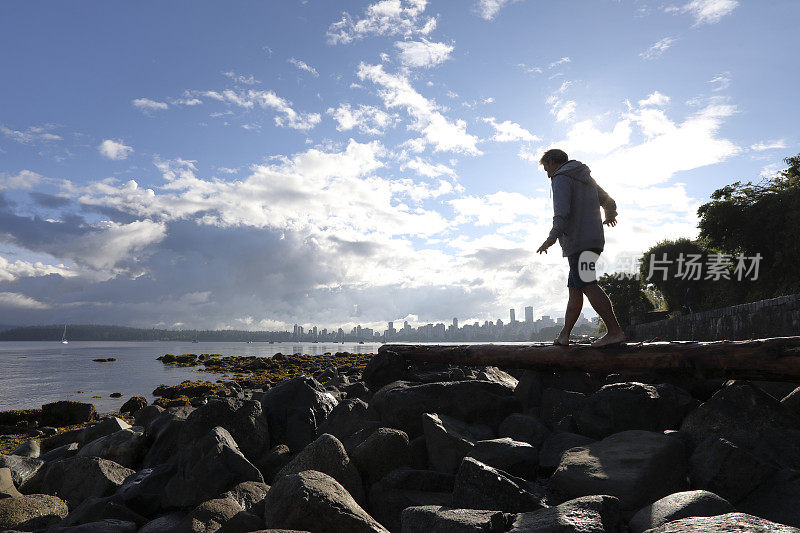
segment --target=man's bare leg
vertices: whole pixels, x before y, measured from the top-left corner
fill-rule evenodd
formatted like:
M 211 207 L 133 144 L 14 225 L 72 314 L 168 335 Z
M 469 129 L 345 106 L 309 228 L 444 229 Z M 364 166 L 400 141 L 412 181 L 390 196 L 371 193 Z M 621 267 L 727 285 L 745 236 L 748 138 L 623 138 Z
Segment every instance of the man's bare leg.
M 608 297 L 601 287 L 596 283 L 592 283 L 583 287 L 583 292 L 587 297 L 591 305 L 605 323 L 608 332 L 601 338 L 592 343 L 592 347 L 600 347 L 624 342 L 626 339 L 625 335 L 618 322 L 613 310 L 612 305 Z
M 579 289 L 572 287 L 568 287 L 569 291 L 569 297 L 565 314 L 564 326 L 553 344 L 560 345 L 569 345 L 569 337 L 582 309 L 583 303 L 583 292 Z

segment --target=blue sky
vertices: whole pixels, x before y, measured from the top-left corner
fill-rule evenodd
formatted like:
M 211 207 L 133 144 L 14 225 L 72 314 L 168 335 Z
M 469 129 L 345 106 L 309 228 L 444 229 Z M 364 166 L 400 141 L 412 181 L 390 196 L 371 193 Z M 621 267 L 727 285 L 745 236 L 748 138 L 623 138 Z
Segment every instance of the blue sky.
M 798 84 L 795 29 L 800 7 L 795 1 L 695 0 L 666 1 L 398 0 L 334 2 L 289 0 L 254 2 L 4 2 L 0 8 L 0 102 L 0 323 L 114 323 L 134 326 L 275 329 L 296 323 L 329 326 L 356 324 L 382 326 L 389 320 L 419 322 L 507 318 L 507 308 L 534 305 L 536 315 L 561 315 L 566 297 L 566 263 L 556 245 L 546 257 L 533 253 L 548 233 L 552 215 L 548 178 L 536 163 L 545 148 L 560 147 L 591 167 L 596 180 L 618 201 L 620 225 L 606 231 L 605 271 L 630 267 L 630 259 L 661 239 L 696 235 L 696 210 L 716 188 L 736 180 L 758 179 L 782 168 L 782 158 L 798 153 L 796 88 Z

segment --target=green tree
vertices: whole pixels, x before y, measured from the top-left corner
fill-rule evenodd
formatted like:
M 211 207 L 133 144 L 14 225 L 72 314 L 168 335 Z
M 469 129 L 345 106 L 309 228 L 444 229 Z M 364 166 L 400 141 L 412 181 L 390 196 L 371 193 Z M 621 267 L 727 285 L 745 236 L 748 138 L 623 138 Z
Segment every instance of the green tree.
M 633 276 L 617 273 L 615 274 L 604 274 L 598 279 L 598 283 L 608 295 L 620 325 L 624 328 L 628 326 L 634 316 L 641 315 L 653 309 L 653 305 L 647 295 L 641 280 Z

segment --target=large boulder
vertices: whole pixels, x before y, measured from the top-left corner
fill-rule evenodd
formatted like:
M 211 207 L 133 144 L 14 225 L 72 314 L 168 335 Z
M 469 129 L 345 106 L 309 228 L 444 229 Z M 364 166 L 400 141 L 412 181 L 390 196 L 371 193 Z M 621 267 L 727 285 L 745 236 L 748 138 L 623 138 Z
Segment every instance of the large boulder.
M 392 351 L 384 350 L 373 356 L 367 363 L 362 374 L 363 380 L 370 389 L 376 390 L 392 382 L 405 379 L 409 365 L 404 357 Z
M 364 491 L 361 478 L 356 467 L 351 461 L 342 444 L 336 437 L 328 434 L 323 434 L 303 449 L 276 474 L 274 483 L 278 482 L 282 477 L 309 470 L 321 472 L 333 478 L 345 488 L 356 501 L 364 503 Z
M 582 392 L 564 390 L 557 388 L 547 388 L 543 390 L 540 409 L 540 414 L 542 422 L 549 427 L 555 429 L 558 424 L 566 418 L 575 418 L 580 414 L 586 403 L 587 396 Z
M 720 437 L 712 435 L 707 438 L 696 447 L 690 458 L 690 470 L 693 487 L 710 491 L 736 504 L 765 479 L 775 472 L 776 468 L 765 462 L 749 452 Z
M 742 501 L 738 503 L 737 508 L 742 511 L 773 521 L 800 528 L 800 506 L 798 506 L 798 498 L 800 498 L 800 471 L 791 469 L 784 469 L 769 477 L 754 490 Z
M 510 533 L 537 532 L 560 533 L 613 533 L 621 530 L 622 518 L 618 499 L 607 495 L 596 495 L 577 498 L 563 503 L 558 506 L 519 514 L 515 518 L 511 526 Z
M 264 483 L 250 481 L 240 483 L 222 495 L 221 497 L 230 499 L 238 503 L 243 510 L 259 515 L 263 515 L 264 507 L 264 500 L 270 487 Z
M 551 474 L 558 466 L 565 451 L 571 448 L 582 446 L 595 442 L 592 438 L 568 432 L 554 432 L 547 437 L 542 445 L 539 455 L 539 467 L 541 471 L 547 474 Z
M 478 441 L 469 453 L 468 456 L 494 468 L 507 472 L 512 475 L 532 481 L 537 478 L 539 453 L 537 449 L 526 442 L 515 441 L 509 438 L 501 438 Z
M 487 366 L 477 370 L 475 377 L 475 379 L 496 382 L 512 389 L 516 389 L 518 383 L 518 379 L 506 372 L 494 366 Z
M 519 410 L 520 406 L 513 394 L 513 390 L 497 382 L 474 380 L 439 382 L 420 384 L 414 384 L 406 382 L 397 382 L 387 385 L 375 394 L 370 403 L 370 407 L 385 425 L 405 431 L 411 439 L 423 434 L 422 417 L 423 413 L 434 413 L 451 416 L 470 425 L 488 425 L 496 429 L 497 425 L 510 414 Z
M 176 458 L 174 474 L 165 484 L 161 493 L 161 502 L 164 507 L 192 507 L 212 498 L 238 484 L 245 481 L 263 482 L 263 477 L 255 466 L 248 462 L 229 433 L 224 428 L 215 427 L 191 446 L 182 450 Z
M 238 446 L 240 450 L 249 461 L 254 461 L 269 449 L 270 438 L 266 419 L 262 415 L 261 403 L 253 400 L 243 401 L 232 398 L 216 398 L 212 397 L 203 405 L 196 409 L 187 416 L 186 423 L 183 433 L 183 445 L 186 445 L 206 434 L 215 427 L 221 427 L 227 430 Z
M 288 446 L 280 444 L 265 452 L 262 456 L 258 458 L 254 464 L 262 474 L 266 483 L 271 483 L 279 471 L 293 458 Z
M 78 525 L 91 523 L 109 519 L 128 522 L 132 522 L 138 526 L 144 525 L 147 521 L 146 518 L 115 501 L 113 495 L 105 497 L 92 497 L 85 500 L 78 506 L 70 511 L 69 515 L 58 525 L 61 527 L 70 527 Z
M 183 512 L 172 512 L 150 521 L 141 528 L 138 533 L 174 533 L 180 525 L 185 515 Z
M 541 501 L 531 489 L 531 485 L 525 480 L 489 466 L 469 457 L 464 457 L 456 475 L 453 494 L 453 507 L 476 509 L 499 510 L 507 512 L 522 512 L 534 510 L 542 507 Z
M 121 430 L 131 428 L 131 425 L 122 419 L 114 416 L 105 417 L 98 422 L 85 427 L 82 434 L 80 444 L 84 445 L 97 439 L 117 432 Z
M 365 427 L 368 422 L 367 412 L 368 406 L 363 400 L 356 398 L 354 399 L 347 399 L 339 403 L 333 409 L 324 421 L 318 428 L 319 434 L 326 433 L 333 435 L 342 441 Z
M 79 424 L 97 419 L 97 412 L 92 404 L 72 401 L 58 401 L 52 403 L 44 404 L 42 407 L 41 424 L 45 426 L 61 427 Z
M 48 529 L 48 533 L 136 533 L 138 529 L 137 524 L 134 522 L 115 519 L 103 519 L 103 520 L 65 527 L 59 527 L 52 529 Z
M 0 468 L 9 468 L 14 484 L 19 487 L 34 476 L 45 463 L 45 461 L 39 458 L 34 458 L 11 455 L 4 455 L 0 454 Z
M 145 432 L 145 436 L 149 444 L 149 448 L 142 464 L 144 468 L 151 468 L 169 462 L 178 454 L 180 450 L 185 448 L 184 437 L 187 424 L 185 418 L 177 418 L 168 413 L 163 413 L 149 423 Z
M 417 470 L 402 468 L 393 471 L 372 486 L 368 494 L 369 508 L 370 512 L 379 522 L 392 531 L 399 531 L 401 527 L 401 514 L 404 509 L 411 506 L 438 505 L 450 505 L 452 500 L 451 494 L 453 489 L 455 476 L 451 474 L 447 474 L 428 470 Z
M 715 516 L 735 512 L 730 502 L 715 494 L 704 490 L 694 490 L 675 493 L 664 497 L 644 507 L 637 512 L 630 521 L 629 526 L 632 533 L 642 533 L 647 530 L 659 527 L 666 523 L 688 517 Z
M 757 446 L 759 432 L 768 427 L 779 427 L 800 428 L 798 417 L 792 413 L 777 400 L 757 387 L 746 381 L 736 381 L 716 392 L 711 398 L 685 417 L 680 430 L 690 435 L 691 443 L 695 446 L 713 434 L 718 435 L 735 444 L 751 450 Z
M 650 385 L 636 382 L 607 384 L 587 398 L 584 406 L 576 420 L 578 429 L 581 434 L 597 439 L 601 439 L 612 434 L 633 429 L 660 431 L 677 428 L 685 415 L 698 404 L 688 393 L 669 384 Z
M 165 510 L 162 504 L 162 494 L 164 487 L 175 474 L 177 466 L 173 464 L 164 464 L 153 468 L 145 468 L 125 479 L 114 495 L 113 499 L 126 507 L 147 518 L 154 518 Z
M 143 428 L 138 427 L 123 429 L 111 434 L 92 441 L 80 448 L 77 455 L 88 457 L 92 456 L 110 460 L 128 468 L 135 469 L 139 466 L 143 457 L 145 441 Z
M 732 533 L 736 532 L 759 533 L 800 533 L 800 529 L 774 522 L 744 513 L 730 513 L 721 515 L 706 517 L 697 517 L 685 518 L 669 522 L 661 526 L 647 531 L 647 533 L 694 533 L 698 532 L 709 533 Z
M 410 466 L 411 462 L 410 443 L 407 435 L 402 431 L 390 428 L 380 428 L 375 431 L 362 443 L 355 448 L 350 455 L 363 480 L 370 485 L 378 481 L 390 472 L 396 469 Z
M 472 449 L 476 441 L 482 438 L 491 438 L 491 428 L 471 427 L 461 421 L 447 415 L 432 413 L 424 413 L 422 418 L 428 461 L 433 469 L 443 472 L 454 473 L 458 468 L 462 460 Z
M 353 499 L 347 490 L 334 479 L 326 474 L 311 470 L 301 472 L 281 477 L 270 489 L 265 500 L 265 528 L 305 530 L 321 533 L 336 533 L 344 531 L 355 533 L 384 533 L 388 531 L 361 508 Z
M 687 455 L 685 446 L 679 439 L 659 433 L 636 430 L 631 430 L 610 436 L 600 441 L 581 447 L 571 448 L 563 454 L 559 465 L 550 480 L 551 489 L 566 499 L 571 499 L 582 496 L 603 494 L 618 497 L 623 510 L 635 510 L 666 495 L 686 489 Z
M 515 388 L 514 393 L 523 408 L 527 411 L 538 412 L 541 404 L 543 389 L 543 381 L 541 372 L 534 370 L 524 370 L 519 377 L 517 386 Z
M 419 533 L 442 532 L 462 533 L 473 532 L 502 533 L 507 531 L 510 516 L 500 511 L 492 510 L 457 509 L 439 505 L 425 505 L 421 506 L 411 506 L 402 511 L 402 533 Z
M 0 499 L 0 530 L 40 531 L 58 522 L 68 515 L 67 503 L 55 496 L 40 494 L 33 494 L 16 498 L 8 498 Z
M 322 385 L 313 378 L 301 376 L 283 382 L 272 388 L 262 396 L 261 403 L 264 414 L 268 423 L 271 445 L 286 444 L 293 452 L 297 452 L 317 437 L 319 427 L 338 403 L 332 394 L 326 391 Z
M 140 410 L 148 405 L 147 399 L 142 396 L 133 396 L 123 403 L 119 410 L 120 413 L 132 414 L 136 414 Z
M 0 468 L 0 499 L 19 497 L 22 495 L 17 489 L 13 481 L 10 469 L 6 467 Z
M 10 454 L 13 455 L 32 458 L 36 458 L 40 457 L 41 453 L 40 446 L 38 440 L 34 439 L 28 439 L 17 446 Z
M 207 533 L 219 531 L 223 526 L 237 515 L 243 511 L 241 507 L 236 501 L 226 498 L 214 498 L 206 501 L 197 506 L 187 515 L 183 519 L 176 529 L 176 533 Z
M 532 416 L 519 413 L 513 413 L 503 420 L 498 429 L 498 436 L 511 438 L 516 441 L 526 442 L 539 449 L 550 434 L 550 430 L 538 419 Z
M 107 496 L 116 491 L 125 479 L 136 472 L 112 461 L 96 457 L 75 456 L 64 460 L 48 463 L 37 474 L 21 487 L 24 492 L 38 492 L 57 495 L 67 501 L 70 509 L 74 509 L 85 500 L 89 498 Z

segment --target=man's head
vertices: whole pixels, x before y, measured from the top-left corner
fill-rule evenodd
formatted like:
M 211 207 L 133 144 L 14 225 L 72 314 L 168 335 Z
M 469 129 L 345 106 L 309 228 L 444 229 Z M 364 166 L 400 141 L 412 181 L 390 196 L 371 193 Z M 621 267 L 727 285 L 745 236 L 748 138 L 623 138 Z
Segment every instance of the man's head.
M 544 153 L 540 160 L 540 163 L 549 176 L 565 163 L 568 162 L 569 158 L 567 154 L 563 150 L 557 149 L 550 149 Z

